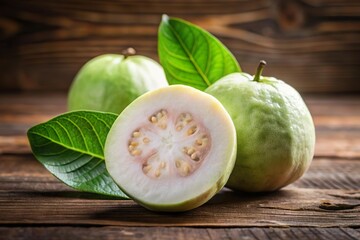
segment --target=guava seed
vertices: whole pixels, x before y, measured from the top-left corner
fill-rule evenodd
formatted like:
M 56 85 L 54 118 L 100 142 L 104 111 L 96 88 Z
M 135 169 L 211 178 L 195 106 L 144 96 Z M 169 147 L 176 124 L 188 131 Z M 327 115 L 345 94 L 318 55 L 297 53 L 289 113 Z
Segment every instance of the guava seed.
M 192 126 L 192 127 L 188 129 L 187 133 L 189 136 L 194 134 L 196 132 L 197 128 L 197 126 Z
M 133 140 L 130 144 L 130 145 L 135 147 L 139 145 L 139 143 L 134 141 Z
M 180 168 L 182 164 L 183 160 L 176 160 L 175 162 L 176 168 Z
M 152 167 L 149 165 L 144 165 L 143 168 L 143 172 L 146 174 L 150 171 Z
M 191 171 L 191 167 L 188 163 L 184 162 L 183 161 L 182 166 L 181 168 L 178 168 L 178 171 L 181 176 L 185 176 L 189 175 L 190 171 Z
M 183 128 L 183 126 L 182 125 L 178 125 L 176 128 L 177 131 L 181 131 Z
M 136 138 L 141 136 L 140 132 L 138 131 L 134 131 L 132 135 L 134 135 L 132 136 Z
M 166 162 L 162 161 L 164 162 L 161 162 L 160 167 L 161 168 L 165 168 L 166 166 Z
M 131 151 L 131 155 L 135 156 L 139 156 L 141 153 L 141 151 L 137 149 Z
M 157 118 L 154 116 L 153 115 L 150 119 L 151 122 L 153 123 L 157 123 Z
M 197 161 L 199 160 L 198 155 L 196 152 L 192 154 L 191 155 L 191 159 Z

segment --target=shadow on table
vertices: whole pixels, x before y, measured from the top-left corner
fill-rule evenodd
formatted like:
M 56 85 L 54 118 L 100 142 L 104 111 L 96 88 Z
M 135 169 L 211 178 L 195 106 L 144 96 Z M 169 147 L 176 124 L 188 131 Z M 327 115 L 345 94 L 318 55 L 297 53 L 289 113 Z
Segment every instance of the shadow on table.
M 55 218 L 61 216 L 60 221 L 64 221 L 63 216 L 67 215 L 69 211 L 74 215 L 79 223 L 102 225 L 143 226 L 218 226 L 238 223 L 241 218 L 246 223 L 249 216 L 263 204 L 274 202 L 280 199 L 284 199 L 291 198 L 296 193 L 290 189 L 264 194 L 257 194 L 239 193 L 224 189 L 209 201 L 203 205 L 190 211 L 179 213 L 166 213 L 149 211 L 131 200 L 121 200 L 110 197 L 87 193 L 72 191 L 29 192 L 14 192 L 8 193 L 11 199 L 15 199 L 18 197 L 30 199 L 36 205 L 45 205 L 50 207 L 46 214 L 54 221 L 52 214 Z M 53 210 L 51 206 L 55 206 Z
M 60 191 L 43 191 L 39 192 L 33 191 L 25 192 L 27 191 L 15 192 L 11 192 L 13 196 L 18 194 L 22 196 L 26 196 L 34 198 L 47 198 L 68 199 L 77 199 L 82 200 L 80 199 L 93 200 L 121 200 L 123 199 L 111 196 L 102 195 L 93 193 L 82 192 L 69 190 L 65 190 Z
M 185 212 L 176 213 L 160 212 L 154 212 L 146 209 L 135 203 L 131 204 L 123 204 L 119 203 L 118 207 L 107 210 L 94 213 L 91 217 L 95 219 L 120 225 L 153 226 L 165 225 L 168 226 L 179 226 L 183 225 L 190 226 L 194 225 L 198 226 L 203 224 L 205 226 L 224 224 L 228 222 L 227 216 L 232 215 L 238 211 L 238 215 L 242 214 L 246 215 L 259 205 L 261 203 L 265 203 L 275 198 L 286 198 L 290 196 L 292 192 L 283 191 L 279 191 L 271 193 L 256 194 L 242 193 L 234 192 L 228 189 L 224 189 L 213 197 L 212 199 L 203 205 L 195 209 Z

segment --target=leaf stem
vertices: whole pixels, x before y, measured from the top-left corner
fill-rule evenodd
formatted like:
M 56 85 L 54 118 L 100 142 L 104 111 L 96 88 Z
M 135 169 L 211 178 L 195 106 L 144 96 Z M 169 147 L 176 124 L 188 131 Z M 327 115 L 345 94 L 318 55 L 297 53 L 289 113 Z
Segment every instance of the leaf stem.
M 266 65 L 266 61 L 262 60 L 261 60 L 256 71 L 256 73 L 254 77 L 253 81 L 259 82 L 261 75 L 265 65 Z

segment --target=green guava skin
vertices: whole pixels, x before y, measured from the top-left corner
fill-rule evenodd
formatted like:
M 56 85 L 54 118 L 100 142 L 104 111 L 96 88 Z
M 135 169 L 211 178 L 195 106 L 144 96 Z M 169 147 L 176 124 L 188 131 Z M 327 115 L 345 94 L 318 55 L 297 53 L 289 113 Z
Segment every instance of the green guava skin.
M 76 110 L 92 110 L 116 113 L 118 114 L 135 99 L 144 93 L 168 85 L 163 69 L 156 61 L 146 57 L 138 55 L 125 57 L 124 55 L 110 54 L 105 54 L 92 59 L 83 66 L 76 76 L 70 88 L 68 99 L 68 107 L 69 111 Z
M 226 186 L 235 190 L 250 192 L 267 192 L 277 190 L 299 179 L 308 168 L 314 155 L 315 139 L 315 130 L 313 121 L 309 111 L 298 92 L 293 88 L 282 81 L 271 77 L 260 77 L 259 81 L 253 81 L 254 77 L 244 73 L 234 73 L 224 77 L 212 85 L 205 91 L 218 99 L 229 113 L 235 125 L 237 134 L 237 159 L 232 173 Z

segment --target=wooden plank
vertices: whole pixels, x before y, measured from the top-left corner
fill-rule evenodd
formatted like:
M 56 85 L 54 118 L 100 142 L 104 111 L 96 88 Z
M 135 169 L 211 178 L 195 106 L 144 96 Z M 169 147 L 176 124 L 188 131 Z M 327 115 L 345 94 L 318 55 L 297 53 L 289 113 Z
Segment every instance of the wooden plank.
M 8 239 L 27 239 L 25 240 L 51 239 L 55 240 L 66 239 L 89 240 L 94 239 L 153 239 L 176 240 L 197 240 L 201 239 L 205 240 L 234 239 L 259 240 L 282 239 L 286 240 L 291 239 L 298 239 L 311 240 L 315 239 L 330 240 L 353 240 L 360 239 L 360 230 L 349 228 L 285 228 L 201 228 L 179 227 L 154 227 L 150 228 L 144 227 L 0 227 L 0 235 Z
M 72 191 L 71 189 L 57 179 L 48 171 L 31 155 L 12 155 L 8 156 L 0 156 L 0 191 L 14 191 L 37 192 L 51 192 Z
M 339 116 L 343 117 L 350 116 L 360 116 L 360 95 L 358 94 L 341 95 L 337 94 L 302 94 L 303 97 L 309 108 L 311 113 L 315 116 Z
M 302 188 L 334 189 L 355 190 L 360 190 L 360 159 L 347 160 L 343 159 L 335 159 L 317 158 L 319 159 L 314 159 L 309 169 L 302 178 L 291 185 L 292 186 Z
M 0 94 L 0 154 L 21 154 L 25 153 L 27 154 L 31 152 L 29 144 L 26 135 L 27 130 L 32 126 L 49 120 L 56 115 L 66 112 L 66 94 L 46 94 Z
M 178 214 L 161 214 L 148 211 L 131 201 L 123 201 L 97 195 L 73 191 L 55 178 L 29 155 L 23 156 L 2 156 L 0 163 L 0 209 L 1 215 L 0 224 L 55 224 L 68 225 L 79 224 L 102 225 L 141 226 L 203 226 L 244 227 L 275 227 L 298 226 L 320 227 L 343 226 L 360 227 L 360 185 L 359 177 L 360 161 L 352 160 L 319 159 L 314 161 L 309 171 L 301 180 L 279 192 L 268 194 L 255 194 L 235 193 L 229 190 L 225 189 L 205 205 L 188 213 Z M 350 191 L 341 190 L 344 188 L 355 189 Z M 313 188 L 330 188 L 328 190 Z
M 317 141 L 316 143 L 315 156 L 319 157 L 360 158 L 360 96 L 354 95 L 325 95 L 321 96 L 320 95 L 303 95 L 313 116 L 316 127 Z M 6 154 L 31 153 L 26 136 L 26 132 L 31 126 L 48 120 L 53 117 L 66 111 L 66 94 L 2 94 L 0 97 L 0 153 Z
M 0 191 L 0 209 L 1 215 L 0 224 L 38 224 L 47 225 L 51 224 L 72 225 L 76 224 L 97 225 L 140 226 L 184 226 L 219 227 L 287 227 L 291 226 L 304 227 L 360 227 L 360 191 L 355 191 L 286 188 L 275 193 L 250 195 L 246 194 L 237 194 L 231 191 L 224 190 L 204 205 L 191 211 L 183 213 L 156 213 L 147 210 L 130 200 L 100 199 L 91 194 L 80 194 L 76 192 L 22 192 Z
M 94 232 L 99 227 L 79 228 L 68 226 L 77 224 L 96 226 L 114 225 L 121 226 L 145 226 L 141 228 L 121 227 L 117 235 L 130 234 L 129 238 L 147 238 L 152 232 L 157 236 L 179 237 L 179 239 L 198 239 L 205 236 L 209 239 L 247 237 L 257 239 L 287 239 L 292 238 L 315 239 L 359 239 L 359 230 L 351 229 L 360 227 L 360 167 L 358 142 L 360 129 L 360 96 L 339 96 L 335 97 L 312 95 L 304 96 L 313 114 L 317 130 L 317 155 L 308 171 L 303 178 L 279 192 L 268 194 L 252 194 L 236 193 L 225 189 L 204 206 L 189 212 L 180 214 L 165 214 L 149 212 L 132 201 L 122 201 L 96 195 L 74 191 L 60 182 L 41 166 L 30 153 L 24 132 L 28 127 L 38 122 L 47 120 L 65 110 L 65 95 L 0 95 L 0 151 L 0 195 L 0 236 L 16 236 L 17 231 L 31 239 L 31 234 L 42 236 L 59 233 L 65 229 L 69 237 L 79 232 Z M 116 230 L 100 233 L 112 237 Z M 48 227 L 34 228 L 27 225 L 37 224 Z M 183 226 L 178 228 L 158 227 L 160 226 Z M 150 230 L 147 226 L 157 227 L 155 232 Z M 317 227 L 345 227 L 320 229 Z M 217 227 L 215 229 L 191 227 Z M 55 224 L 62 227 L 50 227 Z M 278 229 L 289 226 L 292 228 Z M 22 228 L 16 227 L 20 223 Z
M 332 158 L 330 157 L 341 158 L 360 158 L 360 128 L 348 129 L 349 130 L 335 129 L 322 129 L 316 126 L 316 138 L 315 153 L 315 157 L 327 157 Z
M 313 116 L 316 129 L 316 144 L 315 155 L 318 157 L 334 157 L 345 158 L 360 157 L 360 96 L 355 96 L 321 95 L 305 95 L 304 98 Z
M 55 178 L 30 155 L 1 156 L 0 167 L 0 209 L 1 215 L 0 224 L 79 224 L 102 225 L 141 226 L 189 226 L 262 227 L 307 226 L 316 227 L 349 226 L 353 227 L 360 226 L 360 184 L 358 172 L 360 172 L 360 161 L 352 160 L 316 159 L 307 173 L 302 179 L 279 192 L 268 194 L 247 194 L 235 193 L 226 189 L 214 197 L 211 201 L 196 210 L 181 214 L 161 214 L 148 211 L 131 201 L 123 201 L 97 195 L 73 191 Z M 342 189 L 355 189 L 348 192 Z M 313 188 L 329 188 L 327 190 Z
M 1 30 L 0 41 L 0 70 L 3 74 L 0 89 L 44 90 L 55 89 L 66 90 L 78 70 L 89 59 L 102 53 L 118 53 L 130 46 L 137 48 L 139 54 L 157 58 L 157 31 L 162 13 L 184 18 L 210 31 L 222 40 L 235 55 L 245 71 L 253 73 L 260 59 L 266 59 L 269 66 L 266 70 L 266 75 L 275 76 L 288 82 L 301 91 L 316 92 L 351 92 L 360 91 L 360 83 L 354 77 L 360 74 L 360 54 L 359 15 L 360 9 L 356 0 L 347 1 L 337 0 L 333 1 L 295 0 L 291 1 L 235 0 L 213 1 L 203 0 L 193 1 L 189 0 L 173 1 L 160 0 L 154 1 L 92 1 L 90 5 L 82 1 L 41 1 L 1 0 L 0 5 L 0 26 Z
M 36 161 L 32 155 L 9 155 L 0 157 L 0 191 L 6 191 L 29 192 L 33 191 L 40 192 L 54 192 L 71 191 L 71 189 L 52 176 L 40 163 Z M 319 158 L 321 159 L 314 159 L 309 169 L 302 178 L 289 186 L 299 188 L 322 189 L 356 190 L 360 189 L 360 162 L 359 160 L 333 159 Z

